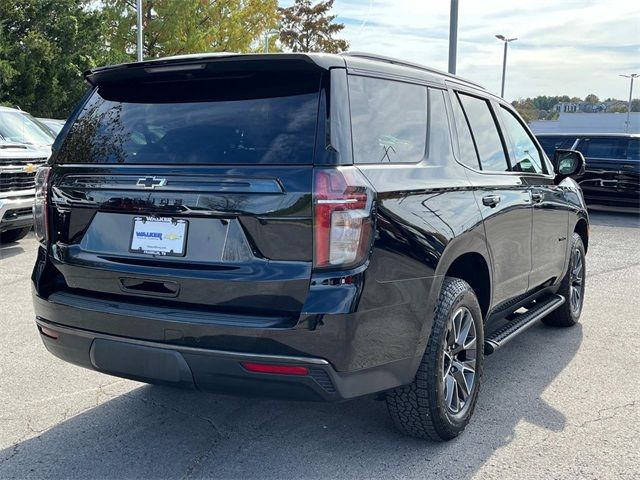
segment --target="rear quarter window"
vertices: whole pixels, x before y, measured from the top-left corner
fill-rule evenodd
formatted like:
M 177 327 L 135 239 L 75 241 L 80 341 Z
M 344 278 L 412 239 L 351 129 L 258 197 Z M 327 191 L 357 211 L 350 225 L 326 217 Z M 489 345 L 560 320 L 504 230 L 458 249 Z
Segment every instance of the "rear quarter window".
M 352 122 L 353 153 L 355 163 L 417 163 L 425 157 L 426 151 L 428 109 L 427 102 L 427 88 L 424 86 L 396 81 L 359 76 L 349 76 L 349 91 Z
M 87 163 L 178 164 L 185 163 L 208 164 L 312 164 L 318 114 L 320 74 L 242 74 L 181 82 L 173 81 L 101 86 L 94 92 L 70 129 L 56 159 L 56 163 Z

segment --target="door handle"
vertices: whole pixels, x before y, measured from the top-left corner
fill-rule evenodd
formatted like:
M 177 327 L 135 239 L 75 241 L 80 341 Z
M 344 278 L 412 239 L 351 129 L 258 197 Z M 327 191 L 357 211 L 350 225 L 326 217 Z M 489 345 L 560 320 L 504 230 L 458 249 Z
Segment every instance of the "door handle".
M 534 203 L 539 203 L 541 202 L 543 198 L 543 194 L 535 192 L 536 193 L 532 193 L 532 199 Z
M 498 195 L 487 195 L 482 198 L 482 201 L 485 206 L 494 207 L 501 201 L 501 197 Z
M 622 165 L 622 169 L 625 170 L 633 170 L 633 165 L 624 164 L 626 165 Z

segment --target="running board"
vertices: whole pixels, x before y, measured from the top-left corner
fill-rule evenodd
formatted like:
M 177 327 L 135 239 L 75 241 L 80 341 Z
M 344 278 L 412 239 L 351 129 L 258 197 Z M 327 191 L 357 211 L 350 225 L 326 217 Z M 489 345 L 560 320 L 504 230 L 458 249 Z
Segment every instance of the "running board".
M 564 304 L 565 298 L 560 295 L 554 294 L 541 301 L 538 302 L 524 313 L 520 314 L 508 323 L 494 331 L 485 338 L 484 347 L 484 351 L 485 355 L 489 355 L 515 337 L 529 328 L 548 314 Z

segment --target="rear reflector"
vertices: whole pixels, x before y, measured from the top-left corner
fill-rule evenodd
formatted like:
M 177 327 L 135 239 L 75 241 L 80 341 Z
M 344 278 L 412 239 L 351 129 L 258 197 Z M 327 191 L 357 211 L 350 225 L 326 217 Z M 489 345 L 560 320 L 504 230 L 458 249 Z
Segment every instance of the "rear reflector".
M 39 326 L 40 333 L 43 335 L 52 339 L 58 339 L 59 334 L 56 332 L 52 330 L 42 326 Z
M 248 371 L 256 373 L 264 373 L 286 375 L 302 375 L 300 376 L 308 375 L 309 371 L 306 367 L 299 366 L 277 365 L 255 363 L 245 362 L 241 362 L 241 365 Z

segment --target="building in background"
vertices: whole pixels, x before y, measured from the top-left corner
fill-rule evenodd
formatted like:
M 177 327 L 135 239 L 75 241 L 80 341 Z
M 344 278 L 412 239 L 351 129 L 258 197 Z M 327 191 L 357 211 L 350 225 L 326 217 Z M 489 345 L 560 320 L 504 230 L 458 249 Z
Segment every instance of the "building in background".
M 567 113 L 561 112 L 557 120 L 535 120 L 529 123 L 530 127 L 535 134 L 548 133 L 626 133 L 627 113 L 598 113 L 598 114 L 579 112 L 580 113 Z M 640 133 L 640 112 L 632 112 L 630 115 L 629 133 Z

